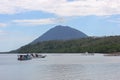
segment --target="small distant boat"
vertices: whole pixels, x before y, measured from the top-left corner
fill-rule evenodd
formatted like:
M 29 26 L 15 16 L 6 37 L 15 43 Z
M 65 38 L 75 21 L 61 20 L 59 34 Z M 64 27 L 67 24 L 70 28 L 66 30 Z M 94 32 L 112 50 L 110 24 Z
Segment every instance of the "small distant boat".
M 87 55 L 90 53 L 86 52 L 84 53 Z
M 41 58 L 45 58 L 47 56 L 45 55 L 39 55 L 36 57 Z
M 18 55 L 18 60 L 22 61 L 23 60 L 31 60 L 32 59 L 31 55 L 25 54 L 27 55 Z
M 45 58 L 46 56 L 47 55 L 43 55 L 39 54 L 41 55 L 34 53 L 30 55 L 34 58 Z
M 83 55 L 88 56 L 94 56 L 94 53 L 85 52 Z

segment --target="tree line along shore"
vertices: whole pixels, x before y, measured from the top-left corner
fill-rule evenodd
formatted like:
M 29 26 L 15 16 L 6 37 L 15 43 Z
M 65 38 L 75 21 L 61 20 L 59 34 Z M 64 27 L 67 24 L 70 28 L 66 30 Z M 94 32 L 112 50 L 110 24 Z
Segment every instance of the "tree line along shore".
M 16 50 L 10 51 L 12 53 L 83 53 L 87 52 L 92 53 L 113 53 L 111 54 L 118 52 L 120 52 L 120 36 L 105 36 L 103 37 L 91 37 L 79 39 L 71 40 L 59 40 L 47 41 L 39 42 L 35 44 L 30 44 L 23 46 Z

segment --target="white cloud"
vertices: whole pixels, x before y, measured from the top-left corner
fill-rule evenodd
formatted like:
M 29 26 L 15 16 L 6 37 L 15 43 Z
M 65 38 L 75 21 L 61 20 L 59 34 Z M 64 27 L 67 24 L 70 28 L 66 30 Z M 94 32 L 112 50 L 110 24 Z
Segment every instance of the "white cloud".
M 0 27 L 4 27 L 8 25 L 4 23 L 0 23 Z
M 63 18 L 48 18 L 46 19 L 34 19 L 30 20 L 26 19 L 22 20 L 13 20 L 12 22 L 17 24 L 30 25 L 42 25 L 46 24 L 44 25 L 49 24 L 53 24 L 65 21 L 65 19 Z
M 120 4 L 120 0 L 1 0 L 0 3 L 0 14 L 13 14 L 22 12 L 27 11 L 42 11 L 50 13 L 53 13 L 60 16 L 78 16 L 95 15 L 100 16 L 109 15 L 120 14 L 120 8 L 119 10 Z

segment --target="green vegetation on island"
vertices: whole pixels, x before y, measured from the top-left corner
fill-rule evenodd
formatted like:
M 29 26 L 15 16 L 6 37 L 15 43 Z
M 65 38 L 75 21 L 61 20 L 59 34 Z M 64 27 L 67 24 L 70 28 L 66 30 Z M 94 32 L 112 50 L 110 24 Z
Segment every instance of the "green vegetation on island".
M 79 39 L 73 40 L 57 40 L 49 41 L 39 42 L 35 44 L 29 44 L 22 47 L 16 50 L 10 52 L 25 53 L 82 53 L 86 52 L 93 53 L 107 53 L 120 52 L 120 36 L 109 36 L 107 37 L 91 37 Z

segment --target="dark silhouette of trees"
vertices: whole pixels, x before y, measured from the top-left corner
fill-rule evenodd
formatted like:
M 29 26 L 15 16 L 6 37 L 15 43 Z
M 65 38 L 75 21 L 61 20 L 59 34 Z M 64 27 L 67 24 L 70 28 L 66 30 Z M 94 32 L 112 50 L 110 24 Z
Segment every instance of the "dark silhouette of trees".
M 10 52 L 26 53 L 82 53 L 86 52 L 95 53 L 105 53 L 120 52 L 120 36 L 110 36 L 108 37 L 91 37 L 85 38 L 74 40 L 65 40 L 61 41 L 63 40 L 59 41 L 60 40 L 48 41 L 41 42 L 34 44 L 29 44 L 22 47 L 16 50 Z

